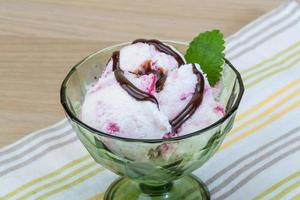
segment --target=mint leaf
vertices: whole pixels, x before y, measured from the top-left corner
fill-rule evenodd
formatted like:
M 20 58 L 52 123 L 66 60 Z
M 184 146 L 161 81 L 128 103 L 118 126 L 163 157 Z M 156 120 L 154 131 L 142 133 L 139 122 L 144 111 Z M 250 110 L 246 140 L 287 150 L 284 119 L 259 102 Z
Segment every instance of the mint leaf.
M 185 55 L 185 58 L 188 63 L 198 63 L 203 71 L 206 75 L 210 85 L 213 86 L 221 79 L 222 68 L 224 64 L 224 53 L 225 45 L 224 47 L 225 42 L 222 33 L 218 30 L 211 30 L 213 31 L 208 31 L 200 34 L 191 41 Z

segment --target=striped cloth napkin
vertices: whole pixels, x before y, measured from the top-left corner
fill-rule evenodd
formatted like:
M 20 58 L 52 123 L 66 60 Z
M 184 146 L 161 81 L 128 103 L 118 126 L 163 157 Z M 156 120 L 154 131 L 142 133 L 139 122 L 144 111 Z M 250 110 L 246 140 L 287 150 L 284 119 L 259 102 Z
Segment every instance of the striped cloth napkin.
M 227 39 L 227 57 L 241 72 L 245 83 L 246 91 L 233 129 L 226 138 L 220 150 L 202 167 L 195 172 L 208 186 L 213 199 L 286 199 L 300 199 L 300 6 L 294 1 L 288 1 L 278 8 L 257 19 Z M 0 199 L 6 200 L 11 199 L 91 199 L 101 198 L 107 187 L 117 176 L 95 163 L 79 141 L 65 119 L 54 125 L 31 134 L 11 145 L 0 150 Z

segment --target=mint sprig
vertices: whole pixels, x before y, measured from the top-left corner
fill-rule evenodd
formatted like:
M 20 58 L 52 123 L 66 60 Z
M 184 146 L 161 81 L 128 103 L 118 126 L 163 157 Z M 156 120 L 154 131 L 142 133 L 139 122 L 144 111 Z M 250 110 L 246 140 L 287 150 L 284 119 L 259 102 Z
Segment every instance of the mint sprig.
M 210 85 L 213 86 L 220 80 L 223 67 L 224 63 L 224 55 L 225 43 L 222 32 L 218 30 L 214 30 L 201 33 L 191 41 L 185 55 L 185 58 L 188 63 L 198 63 L 203 71 L 206 75 Z

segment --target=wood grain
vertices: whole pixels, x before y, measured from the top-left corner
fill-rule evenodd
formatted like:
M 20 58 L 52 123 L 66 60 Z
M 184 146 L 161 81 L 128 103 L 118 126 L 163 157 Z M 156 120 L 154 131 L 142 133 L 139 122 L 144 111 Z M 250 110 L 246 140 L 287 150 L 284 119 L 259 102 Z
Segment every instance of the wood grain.
M 1 0 L 0 5 L 0 139 L 0 147 L 11 143 L 35 130 L 48 126 L 64 117 L 59 101 L 59 88 L 62 81 L 71 66 L 87 55 L 103 47 L 119 42 L 130 41 L 139 37 L 187 41 L 200 32 L 215 28 L 221 29 L 227 36 L 238 30 L 244 25 L 270 10 L 278 6 L 283 0 L 201 0 L 169 1 L 165 0 L 149 1 L 128 0 L 118 1 L 74 0 L 70 1 L 52 0 L 39 1 L 35 0 Z

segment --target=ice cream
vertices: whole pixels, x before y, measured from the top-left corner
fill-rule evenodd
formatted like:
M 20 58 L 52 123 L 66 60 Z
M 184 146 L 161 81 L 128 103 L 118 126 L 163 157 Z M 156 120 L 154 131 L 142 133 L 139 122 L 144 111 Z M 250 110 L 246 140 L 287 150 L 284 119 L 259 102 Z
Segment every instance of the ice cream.
M 215 87 L 211 87 L 202 72 L 198 64 L 190 63 L 186 63 L 185 59 L 175 48 L 156 40 L 148 40 L 140 39 L 135 41 L 131 44 L 114 53 L 108 63 L 105 70 L 102 75 L 93 86 L 89 87 L 85 97 L 81 112 L 81 120 L 90 126 L 100 131 L 126 138 L 136 138 L 153 139 L 173 137 L 188 134 L 208 126 L 224 116 L 225 112 L 224 107 L 218 100 L 218 95 L 220 90 L 221 84 L 219 84 Z

